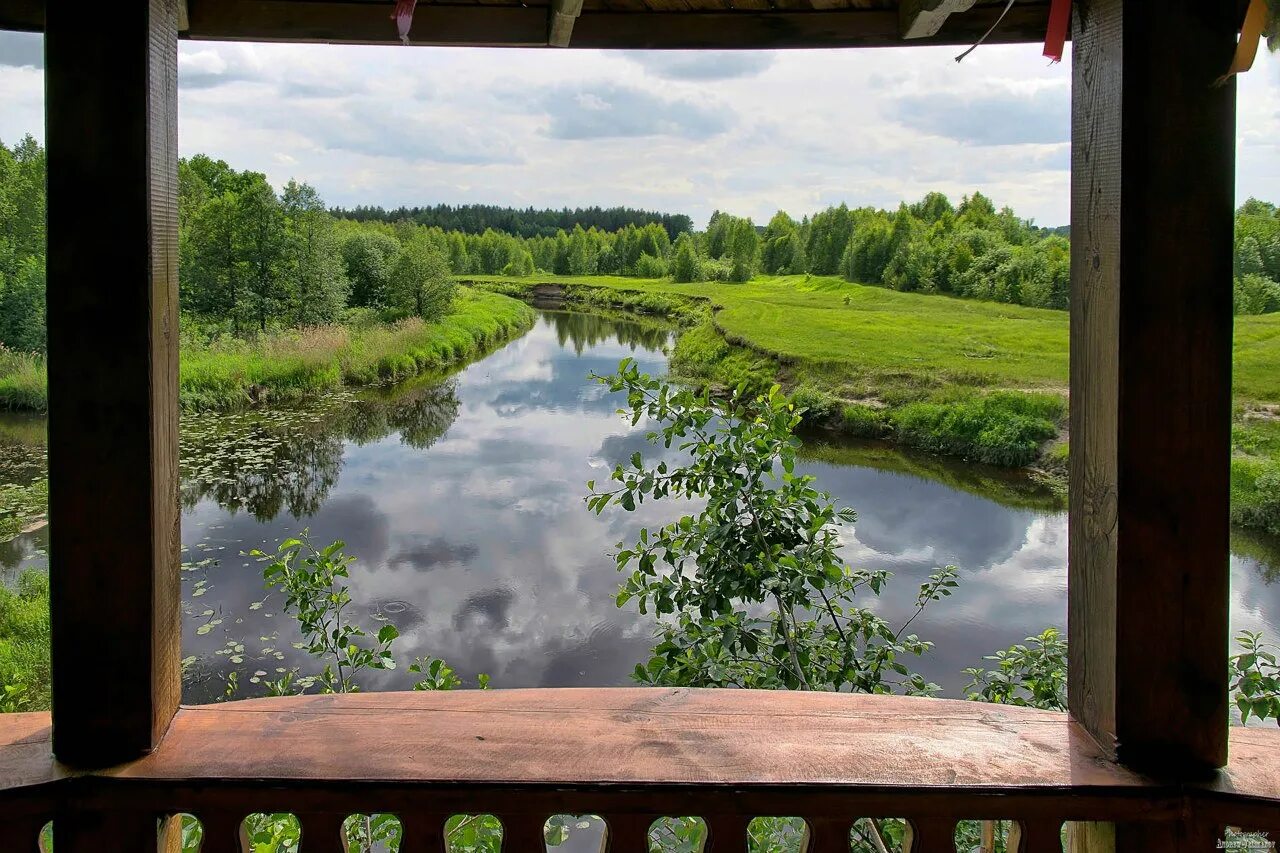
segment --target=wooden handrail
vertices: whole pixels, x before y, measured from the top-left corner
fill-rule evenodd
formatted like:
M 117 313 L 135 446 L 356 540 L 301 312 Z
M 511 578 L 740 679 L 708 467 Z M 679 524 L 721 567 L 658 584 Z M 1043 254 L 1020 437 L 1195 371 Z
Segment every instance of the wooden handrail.
M 962 819 L 1005 819 L 1019 822 L 1023 839 L 1053 839 L 1063 820 L 1163 821 L 1199 814 L 1217 824 L 1280 831 L 1280 729 L 1232 729 L 1230 766 L 1216 779 L 1196 787 L 1160 782 L 1120 767 L 1066 714 L 961 701 L 823 693 L 625 688 L 349 694 L 260 699 L 181 709 L 160 748 L 143 759 L 104 771 L 75 774 L 51 760 L 48 714 L 0 715 L 0 849 L 8 850 L 67 797 L 104 812 L 193 813 L 211 826 L 234 826 L 250 811 L 295 812 L 314 827 L 353 813 L 395 812 L 421 826 L 454 813 L 500 814 L 508 838 L 535 837 L 546 817 L 557 813 L 600 814 L 623 835 L 665 815 L 700 815 L 724 838 L 740 836 L 752 815 L 797 815 L 819 829 L 813 849 L 836 849 L 854 818 L 896 816 L 910 820 L 920 850 L 927 850 Z M 641 848 L 616 840 L 615 850 Z

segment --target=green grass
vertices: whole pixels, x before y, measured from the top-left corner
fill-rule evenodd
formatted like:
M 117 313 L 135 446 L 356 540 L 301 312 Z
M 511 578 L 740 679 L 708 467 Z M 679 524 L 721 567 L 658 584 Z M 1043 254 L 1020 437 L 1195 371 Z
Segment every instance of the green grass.
M 713 327 L 734 343 L 789 364 L 837 371 L 834 380 L 852 389 L 897 390 L 919 397 L 918 390 L 956 385 L 967 387 L 1030 387 L 1065 390 L 1067 379 L 1067 318 L 1064 312 L 901 292 L 848 283 L 839 278 L 794 276 L 760 278 L 744 284 L 710 282 L 689 284 L 611 276 L 575 277 L 537 276 L 525 279 L 476 278 L 481 281 L 502 282 L 508 293 L 544 282 L 574 284 L 644 295 L 704 300 L 716 308 Z
M 1233 426 L 1233 453 L 1231 464 L 1232 520 L 1239 525 L 1264 531 L 1274 536 L 1280 536 L 1280 421 L 1271 416 L 1261 417 L 1255 414 L 1238 420 Z
M 180 393 L 184 409 L 222 409 L 273 401 L 292 401 L 313 396 L 344 385 L 395 381 L 466 360 L 532 326 L 534 312 L 521 302 L 495 293 L 464 291 L 459 294 L 452 312 L 439 322 L 425 323 L 413 317 L 391 324 L 334 325 L 268 334 L 252 341 L 230 338 L 208 342 L 184 338 L 180 362 Z M 0 408 L 41 411 L 48 405 L 43 361 L 31 356 L 0 355 Z
M 50 657 L 49 588 L 48 575 L 42 571 L 30 570 L 21 575 L 13 588 L 0 584 L 0 711 L 48 710 L 50 693 Z
M 43 411 L 47 404 L 46 386 L 47 378 L 44 359 L 38 354 L 13 352 L 0 345 L 0 409 Z
M 833 277 L 790 276 L 758 279 L 746 284 L 716 283 L 685 284 L 618 277 L 481 280 L 508 293 L 528 292 L 536 282 L 563 282 L 570 301 L 655 306 L 675 299 L 682 319 L 695 322 L 678 340 L 670 362 L 675 375 L 721 386 L 781 384 L 806 411 L 806 421 L 860 437 L 890 438 L 899 444 L 985 463 L 1018 466 L 1036 461 L 1044 444 L 1057 436 L 1066 419 L 1066 315 L 1061 312 L 906 293 L 852 284 Z

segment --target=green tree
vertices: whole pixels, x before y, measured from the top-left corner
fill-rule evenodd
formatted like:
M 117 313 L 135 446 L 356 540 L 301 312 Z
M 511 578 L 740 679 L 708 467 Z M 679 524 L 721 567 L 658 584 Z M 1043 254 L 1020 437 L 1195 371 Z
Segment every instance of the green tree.
M 6 281 L 0 278 L 0 344 L 9 349 L 30 352 L 42 352 L 46 349 L 45 330 L 45 259 L 43 255 L 32 255 L 19 261 L 14 275 Z
M 697 282 L 702 280 L 702 260 L 698 253 L 695 242 L 691 235 L 686 232 L 679 235 L 675 244 L 674 254 L 671 270 L 674 280 L 681 283 Z
M 955 209 L 945 194 L 938 192 L 929 192 L 923 199 L 910 207 L 910 212 L 915 218 L 930 224 L 936 223 L 954 215 Z
M 451 307 L 456 288 L 445 256 L 435 244 L 422 234 L 414 236 L 402 246 L 391 272 L 390 289 L 395 306 L 410 312 L 427 321 L 434 321 L 445 315 Z
M 730 262 L 729 280 L 739 282 L 749 281 L 757 272 L 759 261 L 759 235 L 750 219 L 743 219 L 738 217 L 723 215 L 718 222 L 724 233 L 724 253 L 722 257 Z
M 274 191 L 262 176 L 256 176 L 236 197 L 235 210 L 240 262 L 244 270 L 245 293 L 249 301 L 249 306 L 260 332 L 266 332 L 270 322 L 284 314 L 288 299 L 283 280 L 286 241 L 284 212 Z
M 881 283 L 892 253 L 892 225 L 884 214 L 877 212 L 862 218 L 850 237 L 843 258 L 842 268 L 845 278 L 850 281 L 867 284 Z
M 761 266 L 764 273 L 769 275 L 804 271 L 793 269 L 793 260 L 799 238 L 797 223 L 783 211 L 778 211 L 770 221 L 764 232 L 761 256 Z
M 240 336 L 245 316 L 245 291 L 239 253 L 238 200 L 234 192 L 225 192 L 206 201 L 193 216 L 182 243 L 180 299 L 184 308 L 200 316 L 225 318 L 230 320 L 233 333 Z
M 450 232 L 448 236 L 449 256 L 449 264 L 452 271 L 455 275 L 465 275 L 472 272 L 470 255 L 467 250 L 466 242 L 462 234 L 458 232 Z
M 579 225 L 575 227 L 568 240 L 566 259 L 566 273 L 570 275 L 594 275 L 597 270 L 597 257 L 587 232 Z
M 1234 272 L 1235 276 L 1254 275 L 1263 275 L 1266 271 L 1260 244 L 1256 237 L 1248 236 L 1236 243 L 1234 257 Z
M 845 203 L 816 214 L 811 222 L 806 250 L 810 272 L 820 275 L 827 275 L 839 272 L 846 248 L 854 231 L 854 216 Z M 878 275 L 874 280 L 879 281 Z
M 341 244 L 340 252 L 344 265 L 346 276 L 350 283 L 350 303 L 357 307 L 382 308 L 391 304 L 389 289 L 391 273 L 400 250 L 400 243 L 393 236 L 375 231 L 362 230 L 347 237 Z
M 13 213 L 7 229 L 15 259 L 45 255 L 46 233 L 46 158 L 44 150 L 29 133 L 12 150 L 13 167 L 9 177 L 10 185 L 8 195 L 13 205 Z
M 290 299 L 292 320 L 295 325 L 304 326 L 333 322 L 339 318 L 346 304 L 349 288 L 334 232 L 333 222 L 316 190 L 308 184 L 291 181 L 285 187 L 281 200 L 285 224 L 285 234 L 283 268 L 286 278 L 285 287 Z
M 517 247 L 511 253 L 511 259 L 502 270 L 502 275 L 521 277 L 531 276 L 534 272 L 534 263 L 532 255 L 526 249 Z

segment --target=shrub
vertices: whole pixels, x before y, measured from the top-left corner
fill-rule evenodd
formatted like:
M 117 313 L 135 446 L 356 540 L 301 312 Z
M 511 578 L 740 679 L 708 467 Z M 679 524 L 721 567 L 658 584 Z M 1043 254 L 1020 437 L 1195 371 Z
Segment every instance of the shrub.
M 867 405 L 854 403 L 846 405 L 841 409 L 841 424 L 843 431 L 853 436 L 861 438 L 882 438 L 888 433 L 890 426 L 888 418 L 884 410 Z
M 642 252 L 635 265 L 635 272 L 638 277 L 655 279 L 666 278 L 668 274 L 668 266 L 665 260 Z
M 676 241 L 674 256 L 671 266 L 671 271 L 675 282 L 682 283 L 689 283 L 703 280 L 703 273 L 702 262 L 698 254 L 695 242 L 687 232 L 681 234 Z
M 701 274 L 703 280 L 727 282 L 732 281 L 733 267 L 730 262 L 719 259 L 707 259 L 702 261 Z
M 834 417 L 839 407 L 838 401 L 830 395 L 810 385 L 805 384 L 796 388 L 792 394 L 792 401 L 798 410 L 803 410 L 802 416 L 806 422 L 820 423 L 828 421 Z
M 1036 458 L 1041 444 L 1057 435 L 1057 425 L 1066 410 L 1062 399 L 1050 395 L 1013 392 L 997 392 L 986 396 L 944 404 L 934 403 L 911 403 L 893 412 L 891 419 L 900 442 L 926 450 L 1002 466 L 1020 466 L 1028 464 Z
M 646 466 L 641 451 L 633 454 L 628 466 L 616 465 L 607 483 L 588 482 L 588 509 L 598 514 L 613 504 L 630 513 L 646 502 L 676 501 L 679 512 L 687 507 L 686 499 L 706 499 L 701 509 L 659 528 L 642 528 L 634 544 L 619 543 L 617 567 L 628 574 L 616 600 L 619 607 L 634 599 L 641 613 L 656 613 L 660 639 L 649 661 L 636 667 L 633 677 L 642 683 L 671 686 L 763 688 L 930 694 L 939 688 L 908 668 L 909 658 L 926 654 L 932 645 L 905 630 L 928 605 L 949 595 L 957 585 L 955 567 L 940 568 L 919 588 L 914 612 L 896 629 L 861 602 L 880 593 L 890 574 L 846 566 L 839 555 L 840 529 L 857 518 L 851 509 L 836 507 L 829 494 L 814 489 L 812 476 L 795 473 L 798 413 L 776 384 L 759 396 L 739 389 L 722 401 L 686 388 L 674 388 L 640 372 L 631 359 L 623 359 L 616 375 L 595 378 L 613 393 L 625 393 L 629 406 L 621 412 L 632 424 L 645 419 L 659 424 L 648 437 L 654 445 L 679 445 L 689 458 L 684 464 Z
M 1235 278 L 1233 291 L 1234 311 L 1237 315 L 1253 315 L 1280 311 L 1280 283 L 1273 281 L 1261 274 L 1250 273 Z
M 1280 462 L 1246 457 L 1232 458 L 1231 469 L 1232 497 L 1231 505 L 1232 521 L 1240 525 L 1264 530 L 1275 535 L 1280 535 Z

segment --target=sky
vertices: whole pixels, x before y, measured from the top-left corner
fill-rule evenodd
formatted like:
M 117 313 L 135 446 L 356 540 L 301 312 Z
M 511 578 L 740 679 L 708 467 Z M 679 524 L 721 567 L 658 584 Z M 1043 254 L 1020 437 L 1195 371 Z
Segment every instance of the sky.
M 957 65 L 954 48 L 725 52 L 674 52 L 334 46 L 182 42 L 179 51 L 179 143 L 182 156 L 203 153 L 264 174 L 278 187 L 291 178 L 312 183 L 330 205 L 413 205 L 478 203 L 542 207 L 622 205 L 690 214 L 700 228 L 716 208 L 764 222 L 779 208 L 797 217 L 836 203 L 890 207 L 937 189 L 956 199 L 977 189 L 1044 226 L 1069 221 L 1069 61 L 1050 66 L 1037 45 L 983 46 Z M 1239 88 L 1237 195 L 1280 202 L 1280 56 L 1263 52 Z M 0 140 L 11 144 L 27 132 L 43 140 L 43 78 L 41 36 L 0 32 Z

